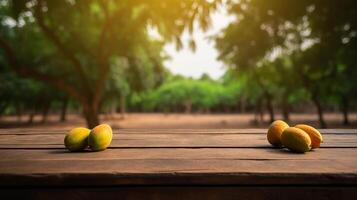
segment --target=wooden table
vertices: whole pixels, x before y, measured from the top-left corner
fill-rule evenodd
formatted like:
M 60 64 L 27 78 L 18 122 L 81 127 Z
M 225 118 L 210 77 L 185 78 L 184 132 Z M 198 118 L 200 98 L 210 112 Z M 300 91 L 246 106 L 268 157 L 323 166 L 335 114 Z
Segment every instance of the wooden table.
M 0 134 L 0 199 L 9 199 L 19 198 L 26 199 L 188 199 L 342 199 L 357 199 L 357 130 L 322 130 L 325 142 L 321 148 L 304 154 L 295 154 L 283 149 L 274 149 L 267 142 L 264 129 L 218 130 L 115 130 L 113 141 L 110 148 L 101 152 L 92 152 L 70 153 L 64 149 L 63 142 L 65 131 L 17 129 L 1 129 Z

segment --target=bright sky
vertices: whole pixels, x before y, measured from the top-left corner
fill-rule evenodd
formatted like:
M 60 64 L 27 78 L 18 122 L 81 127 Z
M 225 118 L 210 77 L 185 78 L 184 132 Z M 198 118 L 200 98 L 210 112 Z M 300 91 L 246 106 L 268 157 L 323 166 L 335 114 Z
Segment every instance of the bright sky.
M 189 33 L 183 33 L 182 39 L 184 44 L 184 48 L 176 52 L 176 48 L 174 44 L 167 44 L 165 47 L 166 52 L 172 59 L 165 61 L 164 65 L 173 73 L 183 75 L 188 77 L 199 78 L 202 74 L 206 73 L 215 79 L 219 78 L 223 75 L 225 71 L 223 63 L 217 60 L 218 53 L 214 47 L 214 41 L 210 41 L 209 37 L 219 32 L 223 28 L 227 26 L 227 24 L 233 20 L 231 16 L 230 18 L 224 10 L 226 9 L 218 9 L 218 11 L 212 15 L 212 25 L 210 29 L 204 33 L 197 28 L 193 34 L 196 44 L 196 51 L 192 52 L 188 45 Z

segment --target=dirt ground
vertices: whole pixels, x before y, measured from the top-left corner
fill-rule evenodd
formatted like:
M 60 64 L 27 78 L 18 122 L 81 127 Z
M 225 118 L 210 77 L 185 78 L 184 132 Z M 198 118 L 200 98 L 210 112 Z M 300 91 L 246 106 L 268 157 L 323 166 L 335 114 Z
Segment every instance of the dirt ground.
M 131 128 L 140 129 L 144 128 L 151 129 L 165 129 L 169 128 L 182 129 L 194 129 L 198 128 L 211 129 L 228 128 L 226 129 L 237 128 L 267 128 L 269 124 L 268 122 L 260 123 L 254 123 L 254 114 L 172 114 L 150 113 L 132 113 L 126 114 L 123 119 L 121 115 L 117 114 L 109 116 L 101 116 L 101 122 L 110 124 L 114 128 Z M 58 115 L 50 115 L 46 123 L 41 123 L 41 116 L 36 116 L 33 124 L 27 124 L 28 116 L 23 116 L 20 120 L 14 116 L 1 117 L 0 122 L 0 128 L 33 128 L 68 129 L 79 126 L 85 126 L 85 122 L 81 116 L 74 114 L 69 114 L 66 122 L 59 122 Z M 357 128 L 357 113 L 350 114 L 350 119 L 351 125 L 347 126 L 342 126 L 342 117 L 340 114 L 328 113 L 324 115 L 328 128 Z M 292 114 L 290 124 L 305 123 L 313 125 L 318 127 L 318 120 L 316 114 Z M 268 116 L 265 116 L 265 121 L 268 121 Z M 278 114 L 277 119 L 281 118 Z

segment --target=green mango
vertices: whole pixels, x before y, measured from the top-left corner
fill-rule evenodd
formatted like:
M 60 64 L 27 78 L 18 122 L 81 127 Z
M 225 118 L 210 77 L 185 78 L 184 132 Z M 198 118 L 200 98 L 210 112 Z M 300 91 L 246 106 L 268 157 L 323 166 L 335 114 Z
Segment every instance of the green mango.
M 86 128 L 80 127 L 71 129 L 69 133 L 67 133 L 64 139 L 64 143 L 66 148 L 71 151 L 81 151 L 85 149 L 88 145 L 88 137 L 90 133 L 90 130 Z
M 106 149 L 110 144 L 112 140 L 113 135 L 112 130 L 110 126 L 106 124 L 102 124 L 93 128 L 88 138 L 88 142 L 90 147 L 93 151 L 101 151 Z

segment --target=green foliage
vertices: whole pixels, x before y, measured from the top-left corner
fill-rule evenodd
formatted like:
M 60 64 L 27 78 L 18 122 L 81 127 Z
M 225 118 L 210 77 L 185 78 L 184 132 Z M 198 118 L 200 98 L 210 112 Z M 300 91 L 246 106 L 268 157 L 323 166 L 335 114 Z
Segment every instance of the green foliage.
M 180 112 L 184 111 L 188 112 L 195 111 L 202 112 L 211 110 L 222 105 L 229 106 L 235 106 L 240 94 L 240 86 L 238 82 L 233 82 L 224 85 L 219 81 L 209 80 L 211 79 L 199 80 L 177 77 L 173 77 L 154 90 L 140 94 L 136 94 L 131 97 L 132 108 L 136 108 L 142 106 L 143 111 L 152 111 L 175 112 Z
M 34 112 L 37 110 L 43 109 L 43 107 L 47 102 L 54 103 L 60 101 L 65 98 L 65 94 L 57 91 L 52 88 L 34 80 L 21 78 L 16 75 L 12 73 L 7 72 L 3 72 L 0 76 L 0 82 L 3 84 L 0 84 L 0 114 L 18 114 L 19 109 L 26 111 L 30 111 Z
M 316 105 L 319 115 L 321 124 L 325 125 L 322 118 L 322 105 L 333 105 L 346 104 L 357 101 L 355 97 L 356 90 L 354 78 L 356 74 L 356 60 L 352 61 L 356 55 L 357 29 L 357 12 L 355 0 L 330 1 L 308 0 L 293 1 L 275 0 L 270 1 L 258 0 L 228 1 L 229 13 L 235 16 L 236 20 L 228 25 L 223 31 L 223 33 L 216 36 L 216 46 L 220 53 L 219 58 L 226 63 L 228 67 L 244 74 L 247 78 L 246 85 L 250 90 L 246 94 L 251 101 L 265 99 L 268 105 L 273 99 L 276 104 L 290 105 L 291 106 L 309 99 Z
M 357 12 L 355 0 L 324 1 L 318 0 L 253 0 L 225 1 L 226 8 L 236 19 L 215 36 L 216 47 L 219 52 L 219 59 L 226 64 L 227 72 L 221 80 L 215 81 L 205 74 L 198 80 L 171 75 L 163 66 L 163 61 L 167 58 L 162 47 L 168 42 L 173 42 L 179 50 L 182 46 L 181 35 L 186 30 L 192 34 L 196 23 L 204 31 L 210 26 L 210 15 L 222 1 L 180 0 L 137 0 L 133 1 L 105 0 L 2 0 L 0 4 L 0 82 L 0 112 L 13 112 L 19 105 L 30 108 L 35 102 L 46 101 L 56 101 L 64 97 L 70 97 L 81 105 L 89 126 L 98 124 L 98 114 L 112 105 L 117 105 L 118 99 L 125 99 L 132 110 L 145 111 L 220 111 L 227 108 L 233 108 L 244 101 L 254 108 L 267 104 L 268 109 L 278 105 L 282 110 L 311 101 L 322 112 L 321 105 L 347 107 L 351 104 L 355 104 L 357 99 L 356 65 L 357 49 Z M 148 32 L 153 29 L 158 32 L 160 37 L 156 39 L 151 38 Z M 190 38 L 189 46 L 195 50 L 194 40 Z
M 38 80 L 53 86 L 69 95 L 81 105 L 89 127 L 99 124 L 98 114 L 101 110 L 101 105 L 105 105 L 106 97 L 126 95 L 131 91 L 138 91 L 145 90 L 155 87 L 162 82 L 164 72 L 162 62 L 165 57 L 162 51 L 164 42 L 175 42 L 178 48 L 182 46 L 180 37 L 184 30 L 193 31 L 193 23 L 197 21 L 201 28 L 206 30 L 209 25 L 209 15 L 216 7 L 220 0 L 208 1 L 201 1 L 191 0 L 187 1 L 175 0 L 166 1 L 156 0 L 121 1 L 115 0 L 75 0 L 71 1 L 53 0 L 3 0 L 0 5 L 0 46 L 2 47 L 0 57 L 1 65 L 10 66 L 18 75 Z M 153 40 L 147 35 L 150 28 L 158 31 L 161 37 L 158 41 Z M 195 43 L 191 42 L 192 48 Z M 116 74 L 115 78 L 111 73 Z

